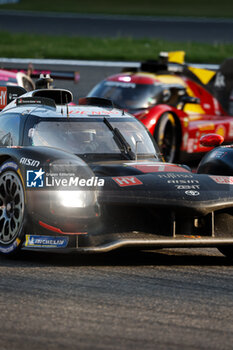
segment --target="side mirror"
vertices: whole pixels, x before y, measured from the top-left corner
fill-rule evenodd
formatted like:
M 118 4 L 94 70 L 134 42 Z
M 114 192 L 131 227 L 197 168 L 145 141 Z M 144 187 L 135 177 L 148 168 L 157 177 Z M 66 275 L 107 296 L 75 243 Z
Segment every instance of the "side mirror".
M 198 98 L 186 95 L 185 95 L 181 97 L 180 98 L 178 102 L 178 103 L 180 107 L 180 109 L 182 109 L 183 110 L 186 104 L 198 104 L 200 103 L 200 99 Z
M 194 104 L 198 104 L 200 103 L 200 99 L 198 98 L 186 95 L 184 97 L 183 95 L 180 99 L 180 103 L 181 102 L 184 104 L 190 103 Z
M 215 147 L 219 146 L 223 143 L 224 139 L 224 137 L 220 135 L 216 134 L 209 134 L 202 136 L 200 139 L 200 144 L 205 147 Z

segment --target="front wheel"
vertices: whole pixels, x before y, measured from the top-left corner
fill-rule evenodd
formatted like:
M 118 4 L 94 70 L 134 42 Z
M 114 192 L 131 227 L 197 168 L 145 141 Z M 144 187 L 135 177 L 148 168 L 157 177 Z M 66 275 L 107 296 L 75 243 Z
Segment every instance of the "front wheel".
M 6 169 L 0 176 L 0 253 L 9 254 L 16 251 L 19 247 L 22 239 L 23 233 L 24 220 L 25 212 L 25 202 L 24 189 L 20 178 L 16 171 L 10 169 Z
M 172 162 L 176 161 L 178 151 L 177 147 L 178 143 L 178 139 L 176 123 L 175 118 L 172 113 L 164 113 L 160 118 L 154 132 L 154 137 L 163 156 L 166 162 Z

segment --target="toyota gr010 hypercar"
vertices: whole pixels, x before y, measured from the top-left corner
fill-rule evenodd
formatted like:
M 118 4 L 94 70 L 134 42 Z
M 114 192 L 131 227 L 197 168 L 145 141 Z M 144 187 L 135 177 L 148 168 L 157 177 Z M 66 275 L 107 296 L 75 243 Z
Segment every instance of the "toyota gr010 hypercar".
M 198 157 L 204 152 L 211 150 L 202 146 L 199 142 L 201 135 L 213 132 L 224 136 L 226 142 L 233 142 L 233 117 L 229 114 L 233 114 L 230 98 L 233 87 L 232 73 L 233 69 L 233 59 L 228 59 L 222 65 L 218 71 L 205 70 L 183 64 L 176 64 L 171 62 L 157 61 L 151 61 L 143 62 L 140 68 L 120 73 L 109 77 L 102 81 L 93 88 L 87 96 L 109 98 L 119 107 L 131 113 L 143 123 L 154 137 L 166 161 L 173 162 L 179 160 L 188 160 L 194 156 Z
M 213 176 L 192 173 L 188 167 L 164 162 L 152 137 L 143 124 L 127 112 L 114 108 L 111 101 L 91 98 L 81 99 L 80 105 L 71 107 L 63 104 L 71 102 L 71 92 L 64 90 L 37 90 L 21 96 L 6 106 L 0 115 L 0 253 L 11 254 L 20 249 L 89 252 L 104 252 L 123 247 L 134 247 L 142 249 L 153 249 L 159 247 L 217 247 L 229 254 L 233 254 L 233 185 L 219 183 Z

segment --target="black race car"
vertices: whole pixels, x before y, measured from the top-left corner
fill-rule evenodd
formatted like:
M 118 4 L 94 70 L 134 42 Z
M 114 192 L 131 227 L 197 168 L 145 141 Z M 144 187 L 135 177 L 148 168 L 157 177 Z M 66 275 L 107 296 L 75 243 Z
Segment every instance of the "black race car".
M 97 98 L 86 98 L 81 100 L 78 106 L 68 106 L 72 99 L 71 92 L 64 90 L 45 90 L 41 89 L 24 94 L 7 105 L 0 115 L 0 253 L 11 254 L 19 249 L 90 252 L 104 252 L 123 247 L 150 249 L 165 247 L 217 247 L 230 256 L 233 252 L 233 187 L 227 183 L 220 183 L 211 175 L 192 173 L 187 166 L 164 163 L 152 138 L 145 127 L 137 120 L 129 114 L 113 107 L 111 101 Z

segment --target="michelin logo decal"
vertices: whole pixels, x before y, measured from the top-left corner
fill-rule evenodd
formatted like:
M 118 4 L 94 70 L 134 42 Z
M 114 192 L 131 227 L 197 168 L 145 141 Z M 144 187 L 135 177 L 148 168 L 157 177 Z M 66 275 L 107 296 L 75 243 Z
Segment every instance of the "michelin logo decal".
M 21 242 L 19 238 L 18 238 L 9 246 L 5 247 L 1 246 L 3 247 L 0 247 L 0 252 L 5 253 L 5 254 L 10 253 L 15 250 L 20 243 Z
M 0 173 L 6 169 L 10 168 L 16 171 L 18 170 L 18 165 L 14 162 L 11 161 L 3 163 L 3 165 L 1 165 L 0 169 Z
M 68 241 L 68 237 L 64 237 L 46 236 L 26 235 L 25 246 L 25 247 L 44 248 L 63 248 L 67 247 Z

